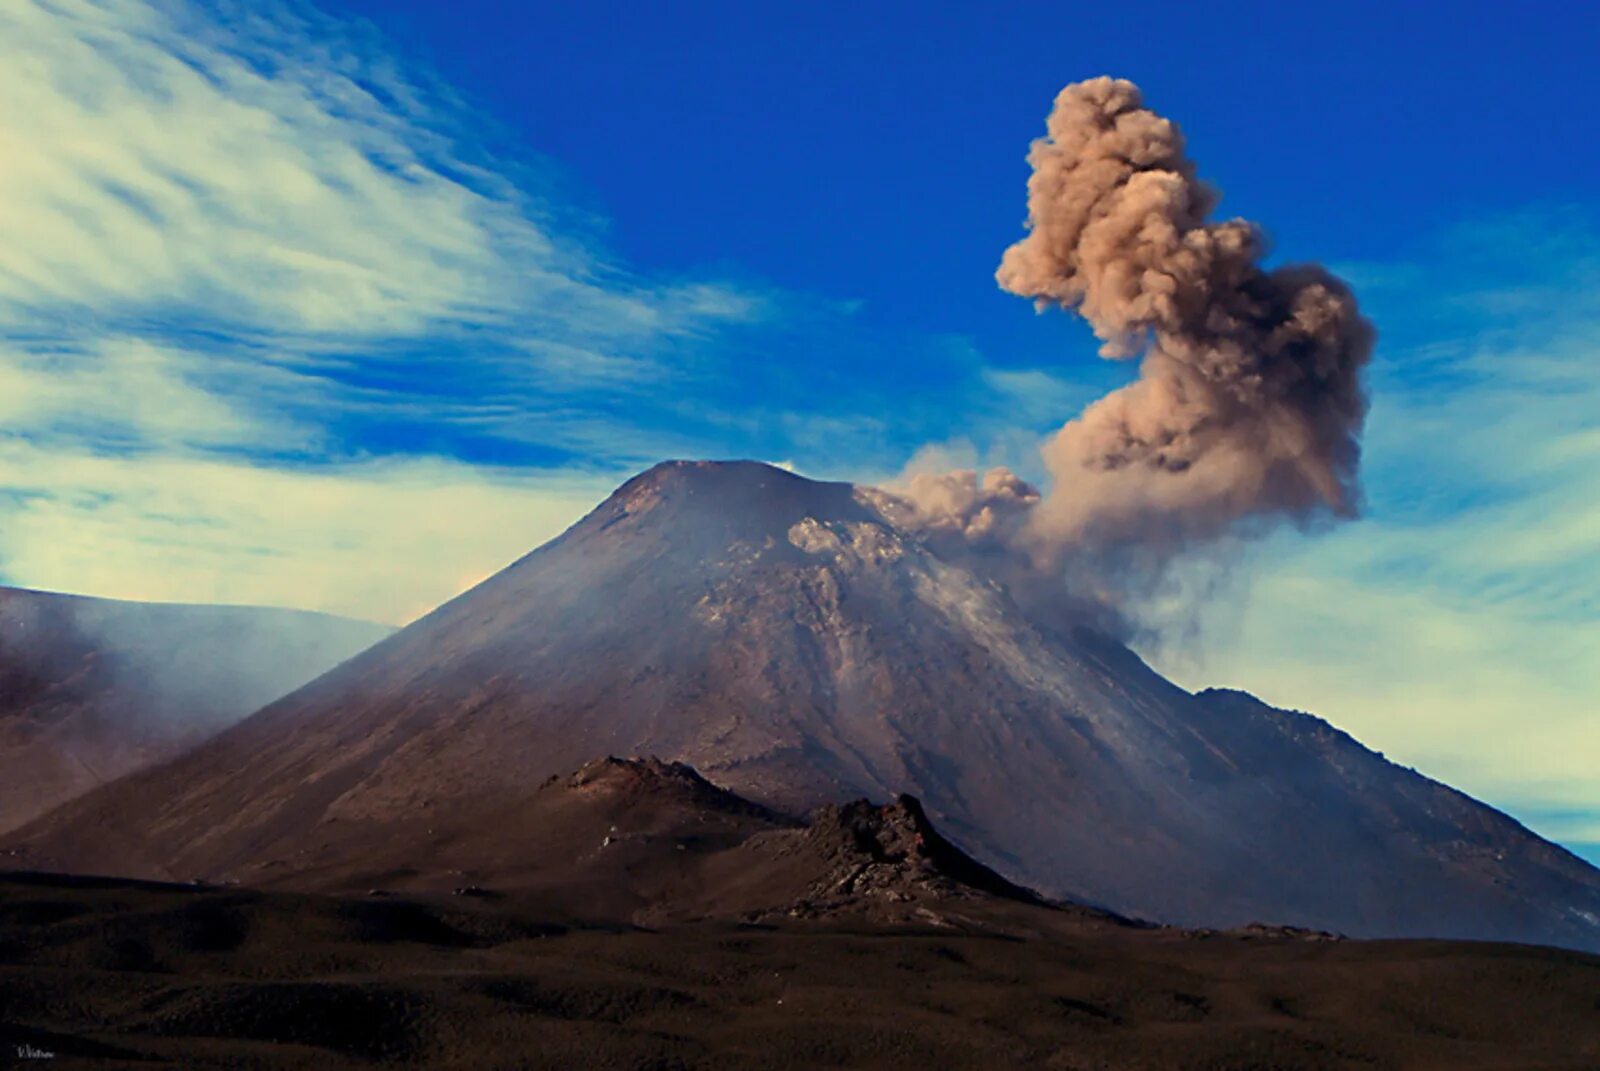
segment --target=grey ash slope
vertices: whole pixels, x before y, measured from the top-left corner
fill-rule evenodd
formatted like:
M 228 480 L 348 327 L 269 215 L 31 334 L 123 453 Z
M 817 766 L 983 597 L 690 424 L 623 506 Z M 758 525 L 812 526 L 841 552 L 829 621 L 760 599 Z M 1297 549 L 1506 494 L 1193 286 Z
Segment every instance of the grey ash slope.
M 392 633 L 389 627 L 312 613 L 241 607 L 143 604 L 0 587 L 0 830 L 12 829 L 91 788 L 192 746 Z
M 424 845 L 438 817 L 498 814 L 545 778 L 604 754 L 653 754 L 685 762 L 745 797 L 789 811 L 849 798 L 914 793 L 955 842 L 1005 875 L 1047 893 L 1169 922 L 1222 926 L 1260 920 L 1365 934 L 1492 937 L 1600 948 L 1600 872 L 1487 807 L 1389 763 L 1317 721 L 1222 692 L 1194 697 L 1167 682 L 1121 645 L 1029 616 L 998 584 L 944 559 L 885 519 L 872 492 L 810 481 L 755 463 L 668 463 L 632 480 L 566 534 L 365 654 L 168 766 L 115 784 L 24 832 L 39 865 L 218 875 L 272 866 L 292 877 L 376 837 Z M 139 840 L 106 832 L 137 811 Z

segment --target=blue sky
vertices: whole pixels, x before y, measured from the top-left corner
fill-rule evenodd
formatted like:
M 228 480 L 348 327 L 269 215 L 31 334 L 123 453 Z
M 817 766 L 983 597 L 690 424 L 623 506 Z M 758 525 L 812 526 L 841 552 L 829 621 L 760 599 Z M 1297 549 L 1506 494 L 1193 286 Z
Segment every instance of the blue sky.
M 0 0 L 0 576 L 9 582 L 129 597 L 281 603 L 398 621 L 417 615 L 561 529 L 628 473 L 665 456 L 756 456 L 825 477 L 882 480 L 929 447 L 965 464 L 1005 463 L 1038 477 L 1037 442 L 1131 371 L 1099 360 L 1083 326 L 997 291 L 992 270 L 1024 218 L 1025 151 L 1062 84 L 1107 72 L 1132 79 L 1185 130 L 1204 176 L 1224 190 L 1223 211 L 1263 222 L 1281 259 L 1321 259 L 1351 280 L 1379 330 L 1363 521 L 1313 537 L 1284 533 L 1250 549 L 1197 641 L 1146 652 L 1186 684 L 1230 683 L 1326 716 L 1387 753 L 1507 807 L 1540 830 L 1600 858 L 1600 551 L 1600 140 L 1593 137 L 1600 10 L 1576 4 L 1118 5 L 979 5 L 531 4 L 481 0 L 234 4 L 160 0 Z

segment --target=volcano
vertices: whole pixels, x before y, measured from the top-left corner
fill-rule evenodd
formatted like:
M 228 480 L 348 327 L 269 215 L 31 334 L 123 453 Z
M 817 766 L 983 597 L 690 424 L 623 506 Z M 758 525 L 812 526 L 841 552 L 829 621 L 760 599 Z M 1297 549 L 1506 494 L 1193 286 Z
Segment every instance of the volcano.
M 560 537 L 380 644 L 169 763 L 128 776 L 59 809 L 8 839 L 31 866 L 168 878 L 202 876 L 292 887 L 367 879 L 347 863 L 374 853 L 406 857 L 411 874 L 441 866 L 440 843 L 497 842 L 479 869 L 487 882 L 516 871 L 506 840 L 542 784 L 604 755 L 650 755 L 690 764 L 717 784 L 778 813 L 911 792 L 953 843 L 1009 879 L 1044 893 L 1163 922 L 1223 927 L 1258 921 L 1367 935 L 1495 938 L 1600 949 L 1600 872 L 1491 808 L 1376 754 L 1321 720 L 1223 690 L 1191 694 L 1166 681 L 1120 643 L 1060 615 L 1043 615 L 998 577 L 939 550 L 897 524 L 882 492 L 812 481 L 754 462 L 671 462 L 635 477 Z
M 230 725 L 393 632 L 385 626 L 324 615 L 274 609 L 137 603 L 0 587 L 0 830 L 12 829 L 75 796 L 126 773 L 170 757 Z

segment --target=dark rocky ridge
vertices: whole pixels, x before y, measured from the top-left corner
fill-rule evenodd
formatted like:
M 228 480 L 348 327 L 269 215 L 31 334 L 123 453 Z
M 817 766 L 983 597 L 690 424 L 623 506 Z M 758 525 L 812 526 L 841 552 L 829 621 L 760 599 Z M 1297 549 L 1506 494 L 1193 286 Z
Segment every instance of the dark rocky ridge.
M 540 904 L 543 916 L 597 922 L 657 925 L 715 919 L 761 922 L 793 918 L 991 927 L 1003 905 L 1034 907 L 1106 924 L 1122 924 L 1115 916 L 1070 905 L 1048 905 L 1036 893 L 1011 883 L 964 854 L 938 832 L 915 797 L 904 795 L 884 805 L 862 800 L 819 808 L 803 818 L 785 815 L 711 784 L 685 763 L 611 757 L 588 763 L 572 775 L 551 777 L 525 802 L 482 822 L 436 827 L 435 851 L 417 866 L 389 859 L 385 874 L 401 892 L 437 890 L 440 869 L 479 896 L 511 896 L 524 905 Z M 347 878 L 330 883 L 335 888 L 361 884 Z
M 317 614 L 258 608 L 143 604 L 0 587 L 0 831 L 11 829 L 87 790 L 194 745 L 395 631 L 389 627 Z
M 1493 937 L 1600 948 L 1600 872 L 1489 808 L 1387 761 L 1322 723 L 1229 693 L 1188 694 L 1158 676 L 1122 645 L 1024 610 L 995 579 L 942 556 L 886 519 L 878 492 L 810 481 L 755 463 L 669 463 L 635 478 L 565 534 L 382 644 L 174 762 L 121 781 L 49 816 L 18 836 L 38 865 L 186 877 L 200 874 L 313 884 L 377 844 L 432 845 L 442 814 L 489 829 L 525 805 L 530 786 L 603 753 L 654 754 L 687 762 L 742 796 L 791 814 L 844 799 L 914 793 L 955 842 L 1005 875 L 1054 895 L 1168 922 L 1225 927 L 1260 921 L 1374 935 Z
M 807 884 L 803 894 L 789 906 L 789 915 L 810 917 L 854 909 L 872 902 L 900 904 L 923 899 L 944 904 L 965 899 L 990 897 L 1030 904 L 1044 904 L 1037 893 L 1009 881 L 967 856 L 938 833 L 917 798 L 904 794 L 887 805 L 875 805 L 865 800 L 821 808 L 812 815 L 803 831 L 787 835 L 785 841 L 767 837 L 748 844 L 746 855 L 765 854 L 776 858 L 803 857 L 818 869 L 818 876 Z

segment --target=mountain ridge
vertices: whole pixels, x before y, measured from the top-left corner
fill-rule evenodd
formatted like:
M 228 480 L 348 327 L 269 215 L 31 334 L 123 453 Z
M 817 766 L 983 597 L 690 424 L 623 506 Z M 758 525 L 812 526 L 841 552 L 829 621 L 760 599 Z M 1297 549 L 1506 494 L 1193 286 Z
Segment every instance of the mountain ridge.
M 286 875 L 377 838 L 424 838 L 433 814 L 490 814 L 522 797 L 527 785 L 601 754 L 655 754 L 689 763 L 719 784 L 764 805 L 793 812 L 845 799 L 914 793 L 956 844 L 1002 874 L 1056 896 L 1172 923 L 1225 926 L 1261 921 L 1372 935 L 1499 937 L 1600 948 L 1600 873 L 1485 806 L 1259 704 L 1176 688 L 1115 640 L 1027 614 L 999 580 L 936 551 L 881 510 L 882 492 L 808 480 L 759 463 L 670 462 L 634 477 L 564 534 L 360 656 L 163 768 L 127 779 L 23 831 L 29 849 L 84 864 L 134 863 L 97 836 L 136 799 L 149 809 L 136 837 L 169 873 L 230 874 L 271 861 Z

